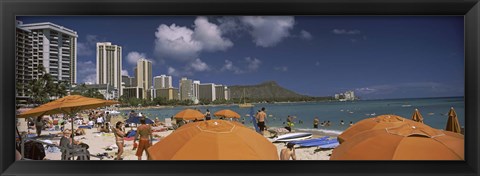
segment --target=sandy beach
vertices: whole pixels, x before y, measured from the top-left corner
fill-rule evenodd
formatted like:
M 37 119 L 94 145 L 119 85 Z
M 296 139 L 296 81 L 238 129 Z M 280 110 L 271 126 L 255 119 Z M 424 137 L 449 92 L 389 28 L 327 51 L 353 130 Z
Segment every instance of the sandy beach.
M 113 133 L 99 133 L 95 127 L 91 129 L 85 129 L 86 135 L 75 136 L 75 140 L 82 142 L 89 145 L 89 152 L 93 155 L 108 153 L 109 157 L 103 157 L 102 160 L 113 160 L 116 156 L 117 150 Z M 331 153 L 332 153 L 332 149 L 326 150 L 321 150 L 314 147 L 310 147 L 308 148 L 296 148 L 296 152 L 297 160 L 328 160 Z M 41 137 L 37 139 L 44 141 L 49 140 L 55 144 L 59 144 L 61 136 L 61 131 L 49 131 L 43 130 Z M 137 160 L 137 156 L 135 156 L 136 150 L 133 150 L 133 141 L 125 141 L 124 153 L 122 154 L 124 160 Z M 155 132 L 152 134 L 159 137 L 154 137 L 153 145 L 154 144 L 171 134 L 174 130 L 167 130 L 169 131 Z M 46 149 L 46 155 L 45 159 L 50 160 L 61 160 L 61 151 L 51 152 Z M 19 124 L 18 128 L 20 133 L 27 132 L 27 125 L 24 119 L 19 119 Z M 277 153 L 280 153 L 281 149 L 285 148 L 285 143 L 273 143 L 277 149 Z M 144 153 L 141 159 L 146 161 L 147 157 L 144 151 Z M 70 123 L 65 125 L 65 129 L 70 129 L 71 125 Z M 90 157 L 90 160 L 100 160 L 100 158 L 94 157 Z M 270 135 L 267 131 L 264 136 L 268 139 Z M 35 130 L 30 130 L 31 135 L 35 133 Z M 321 135 L 314 135 L 313 138 L 321 137 Z M 59 134 L 55 137 L 51 137 L 51 134 Z M 124 129 L 127 131 L 131 129 L 129 126 Z M 111 150 L 105 150 L 110 146 Z M 75 130 L 78 125 L 74 125 Z M 132 129 L 136 129 L 134 126 Z

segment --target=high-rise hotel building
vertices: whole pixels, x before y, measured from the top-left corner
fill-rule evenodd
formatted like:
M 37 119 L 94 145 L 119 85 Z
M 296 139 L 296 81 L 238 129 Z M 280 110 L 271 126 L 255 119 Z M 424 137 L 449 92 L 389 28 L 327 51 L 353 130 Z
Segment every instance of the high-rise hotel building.
M 23 24 L 19 21 L 15 24 L 17 25 L 16 30 L 16 84 L 17 82 L 16 89 L 16 97 L 20 104 L 25 104 L 29 96 L 27 94 L 26 85 L 29 84 L 32 79 L 32 71 L 33 69 L 31 64 L 32 56 L 32 40 L 31 31 L 29 30 L 18 27 L 18 25 Z
M 141 58 L 137 62 L 136 72 L 135 76 L 137 83 L 137 87 L 143 89 L 143 95 L 147 95 L 148 90 L 151 89 L 153 84 L 152 83 L 153 79 L 152 72 L 152 62 L 146 59 Z M 143 96 L 144 99 L 148 97 L 147 96 Z
M 50 74 L 55 82 L 67 82 L 70 84 L 76 84 L 77 74 L 77 36 L 78 38 L 77 32 L 59 25 L 48 22 L 43 23 L 19 24 L 16 26 L 23 30 L 30 31 L 29 34 L 31 37 L 31 57 L 28 64 L 29 64 L 28 69 L 31 70 L 31 79 L 38 79 L 41 74 L 41 70 L 38 70 L 39 65 L 43 65 L 46 72 Z
M 171 76 L 161 75 L 159 76 L 154 77 L 154 88 L 157 89 L 170 88 L 174 87 L 172 85 L 172 78 Z
M 121 73 L 122 69 L 122 47 L 117 45 L 113 45 L 109 42 L 102 42 L 96 44 L 96 65 L 97 77 L 96 84 L 108 84 L 118 90 L 119 95 L 113 97 L 117 98 L 123 94 L 122 85 L 122 77 Z
M 190 79 L 185 78 L 187 77 L 183 77 L 179 82 L 179 86 L 180 100 L 192 100 L 193 102 L 193 81 Z

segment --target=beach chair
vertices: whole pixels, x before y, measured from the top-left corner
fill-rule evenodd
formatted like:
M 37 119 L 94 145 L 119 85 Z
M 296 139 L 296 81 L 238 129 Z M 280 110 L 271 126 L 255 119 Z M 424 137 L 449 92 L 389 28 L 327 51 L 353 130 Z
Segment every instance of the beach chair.
M 165 118 L 165 126 L 166 126 L 168 130 L 175 130 L 177 129 L 177 125 L 175 123 L 175 126 L 172 122 L 171 118 Z

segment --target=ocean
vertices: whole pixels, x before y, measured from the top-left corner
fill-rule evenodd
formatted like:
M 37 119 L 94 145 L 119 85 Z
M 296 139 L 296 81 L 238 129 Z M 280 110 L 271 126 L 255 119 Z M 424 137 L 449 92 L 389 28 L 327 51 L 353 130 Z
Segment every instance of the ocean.
M 268 115 L 266 125 L 270 127 L 284 127 L 286 119 L 288 115 L 295 116 L 294 121 L 295 122 L 294 129 L 301 131 L 306 131 L 336 135 L 348 128 L 350 122 L 355 123 L 364 119 L 385 114 L 393 114 L 410 119 L 415 109 L 418 108 L 424 119 L 424 123 L 434 128 L 441 129 L 445 128 L 447 121 L 450 107 L 454 107 L 461 126 L 463 127 L 465 123 L 465 105 L 463 97 L 454 97 L 452 98 L 427 98 L 405 99 L 377 100 L 364 100 L 340 102 L 336 101 L 322 102 L 306 102 L 286 103 L 264 104 L 255 104 L 255 111 L 265 107 Z M 250 113 L 250 108 L 240 108 L 236 105 L 231 105 L 227 106 L 202 106 L 188 107 L 200 109 L 204 113 L 208 108 L 212 114 L 219 110 L 226 109 L 230 109 L 240 114 L 242 117 L 240 121 L 245 118 L 244 122 L 246 126 L 253 126 L 250 119 L 252 119 L 246 115 Z M 153 109 L 147 109 L 136 111 L 146 115 L 152 119 L 158 118 L 162 121 L 166 118 L 173 116 L 178 112 L 187 107 L 173 107 L 175 108 Z M 330 121 L 331 125 L 327 127 L 319 125 L 318 129 L 313 129 L 313 120 L 317 116 L 321 122 Z M 346 123 L 343 125 L 339 124 L 342 119 Z M 125 113 L 130 112 L 125 110 L 120 112 Z M 303 121 L 303 123 L 298 122 Z

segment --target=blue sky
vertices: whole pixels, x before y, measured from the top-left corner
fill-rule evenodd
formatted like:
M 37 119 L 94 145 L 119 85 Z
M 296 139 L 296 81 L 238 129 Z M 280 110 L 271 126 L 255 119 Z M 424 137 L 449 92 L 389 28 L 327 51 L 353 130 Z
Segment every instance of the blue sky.
M 123 47 L 123 73 L 132 76 L 136 60 L 143 57 L 153 61 L 153 72 L 154 76 L 162 74 L 173 75 L 174 85 L 178 86 L 179 77 L 185 76 L 202 82 L 229 85 L 243 85 L 256 84 L 273 79 L 282 86 L 299 93 L 314 96 L 328 96 L 348 90 L 353 90 L 363 99 L 463 96 L 464 92 L 464 30 L 463 16 L 298 16 L 266 16 L 260 17 L 228 16 L 51 16 L 47 17 L 16 17 L 25 23 L 50 22 L 78 31 L 78 82 L 95 81 L 95 43 L 106 41 Z

